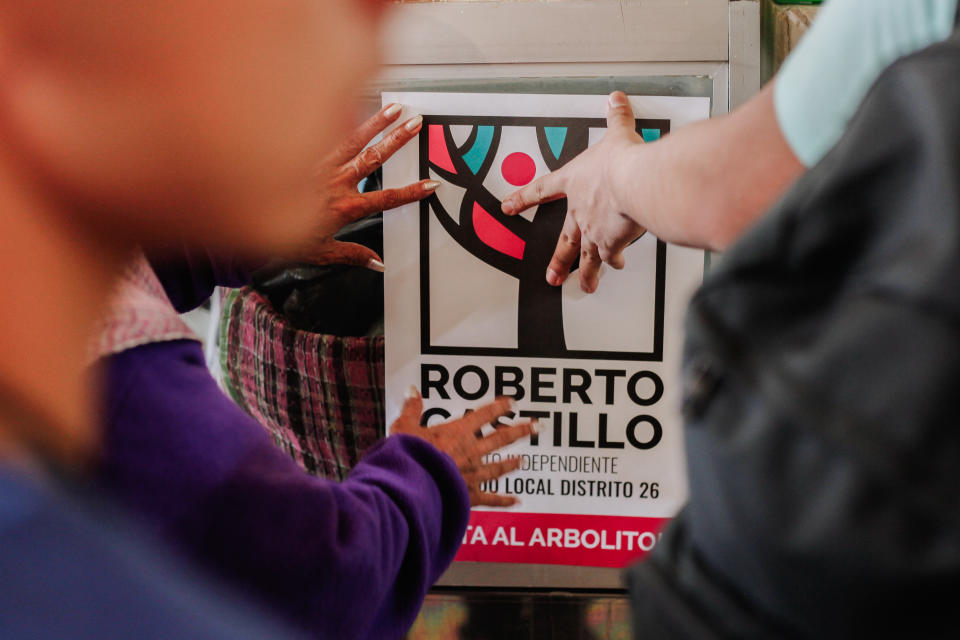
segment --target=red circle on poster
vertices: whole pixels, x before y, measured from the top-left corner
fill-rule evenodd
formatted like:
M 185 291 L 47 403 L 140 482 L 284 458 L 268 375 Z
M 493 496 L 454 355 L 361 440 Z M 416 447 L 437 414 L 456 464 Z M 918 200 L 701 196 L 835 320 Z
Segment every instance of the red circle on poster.
M 528 154 L 521 152 L 515 152 L 508 155 L 504 160 L 501 167 L 501 171 L 503 176 L 506 181 L 515 186 L 522 186 L 531 182 L 536 174 L 536 166 L 534 161 Z

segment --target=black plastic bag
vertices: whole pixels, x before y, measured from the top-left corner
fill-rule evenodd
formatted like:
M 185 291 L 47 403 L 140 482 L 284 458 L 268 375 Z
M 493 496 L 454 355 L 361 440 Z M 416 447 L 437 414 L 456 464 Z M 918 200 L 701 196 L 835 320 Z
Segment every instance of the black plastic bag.
M 381 335 L 383 331 L 384 299 L 383 274 L 363 267 L 340 265 L 321 266 L 299 263 L 280 263 L 268 265 L 254 274 L 252 286 L 269 300 L 275 309 L 296 329 L 339 336 L 364 336 Z M 361 244 L 383 255 L 382 212 L 346 227 L 335 236 L 339 240 Z M 378 171 L 368 179 L 363 190 L 370 191 L 380 189 L 380 179 Z

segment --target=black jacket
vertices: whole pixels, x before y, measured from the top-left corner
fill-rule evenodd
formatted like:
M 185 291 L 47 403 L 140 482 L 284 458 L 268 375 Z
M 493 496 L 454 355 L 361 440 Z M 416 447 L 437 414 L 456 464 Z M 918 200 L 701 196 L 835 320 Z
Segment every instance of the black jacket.
M 960 343 L 960 35 L 894 63 L 877 81 L 839 144 L 721 261 L 690 305 L 684 366 L 690 499 L 649 561 L 629 570 L 636 638 L 960 638 Z

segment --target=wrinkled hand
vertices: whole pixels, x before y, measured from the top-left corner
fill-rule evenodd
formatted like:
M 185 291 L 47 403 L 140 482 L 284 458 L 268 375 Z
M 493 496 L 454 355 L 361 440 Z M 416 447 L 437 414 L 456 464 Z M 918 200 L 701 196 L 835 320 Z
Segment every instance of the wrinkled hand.
M 453 459 L 466 483 L 472 506 L 511 506 L 518 500 L 514 497 L 479 491 L 480 483 L 496 478 L 517 469 L 521 462 L 519 457 L 483 464 L 482 457 L 532 433 L 538 432 L 539 428 L 535 422 L 526 422 L 498 428 L 495 432 L 487 436 L 476 435 L 482 426 L 491 423 L 511 410 L 512 402 L 509 398 L 501 398 L 490 404 L 483 406 L 459 419 L 428 428 L 421 427 L 420 420 L 423 408 L 422 397 L 415 387 L 411 387 L 403 406 L 400 417 L 394 422 L 390 429 L 391 434 L 407 434 L 426 440 Z
M 623 250 L 643 234 L 646 230 L 625 213 L 626 207 L 615 199 L 618 189 L 616 170 L 644 141 L 635 129 L 635 120 L 627 96 L 620 91 L 612 93 L 608 101 L 607 130 L 602 140 L 582 153 L 560 169 L 529 184 L 503 201 L 502 210 L 506 215 L 514 215 L 538 204 L 566 197 L 568 201 L 567 214 L 553 257 L 547 269 L 546 280 L 556 287 L 565 281 L 576 258 L 580 256 L 579 275 L 581 289 L 588 293 L 594 292 L 598 286 L 600 265 L 605 262 L 617 270 L 624 267 Z
M 395 128 L 379 142 L 368 147 L 368 143 L 398 118 L 402 110 L 401 104 L 393 104 L 386 107 L 355 130 L 322 165 L 319 175 L 324 200 L 314 237 L 294 257 L 315 264 L 349 264 L 383 271 L 383 264 L 376 252 L 359 244 L 337 241 L 333 235 L 348 224 L 374 213 L 391 209 L 419 200 L 431 194 L 440 184 L 426 179 L 400 188 L 363 193 L 358 190 L 358 184 L 386 162 L 394 153 L 417 135 L 422 127 L 422 117 L 418 116 Z

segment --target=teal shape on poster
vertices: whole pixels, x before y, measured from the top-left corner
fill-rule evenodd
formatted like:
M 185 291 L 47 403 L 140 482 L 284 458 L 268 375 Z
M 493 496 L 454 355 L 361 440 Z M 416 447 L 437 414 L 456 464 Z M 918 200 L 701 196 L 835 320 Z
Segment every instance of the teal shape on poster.
M 549 147 L 555 158 L 559 159 L 564 145 L 567 133 L 567 127 L 544 127 L 545 133 Z
M 494 126 L 478 126 L 476 138 L 472 148 L 462 157 L 470 170 L 475 174 L 477 174 L 488 154 L 494 135 Z

